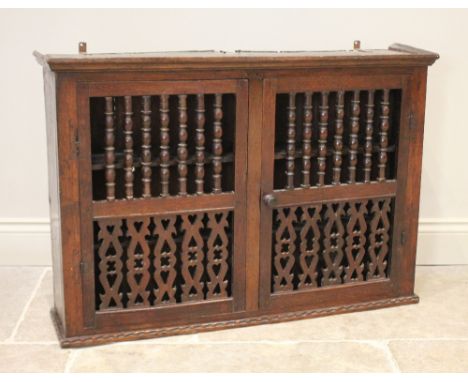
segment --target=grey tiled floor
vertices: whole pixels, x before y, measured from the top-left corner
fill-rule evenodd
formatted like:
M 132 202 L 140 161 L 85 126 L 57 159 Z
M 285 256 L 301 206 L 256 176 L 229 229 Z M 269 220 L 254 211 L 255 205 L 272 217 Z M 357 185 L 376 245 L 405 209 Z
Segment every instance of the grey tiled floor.
M 0 267 L 0 278 L 3 292 L 0 296 L 0 372 L 29 371 L 73 372 L 88 371 L 381 371 L 385 372 L 412 371 L 468 371 L 468 266 L 417 267 L 416 291 L 421 298 L 420 304 L 351 314 L 214 332 L 69 350 L 60 349 L 48 312 L 52 303 L 52 278 L 50 268 L 24 267 Z

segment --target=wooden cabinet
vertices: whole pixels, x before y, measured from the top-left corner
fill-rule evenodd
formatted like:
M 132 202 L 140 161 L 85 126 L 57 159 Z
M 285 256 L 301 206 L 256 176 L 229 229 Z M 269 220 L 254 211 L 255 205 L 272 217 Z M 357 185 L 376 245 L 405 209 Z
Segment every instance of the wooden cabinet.
M 329 52 L 267 53 L 258 52 L 90 55 L 36 55 L 44 67 L 49 158 L 55 306 L 52 312 L 62 346 L 78 346 L 275 322 L 418 302 L 413 294 L 427 67 L 439 57 L 433 53 L 397 44 L 386 50 Z

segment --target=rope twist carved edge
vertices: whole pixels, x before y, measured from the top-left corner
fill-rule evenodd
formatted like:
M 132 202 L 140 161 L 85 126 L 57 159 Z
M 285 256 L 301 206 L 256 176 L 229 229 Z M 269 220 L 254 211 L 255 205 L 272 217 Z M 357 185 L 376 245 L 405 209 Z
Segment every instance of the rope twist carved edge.
M 65 338 L 63 334 L 63 329 L 54 309 L 51 310 L 52 319 L 60 341 L 60 345 L 64 348 L 97 345 L 116 341 L 135 340 L 181 334 L 188 334 L 199 331 L 219 330 L 238 327 L 254 325 L 275 323 L 322 316 L 366 310 L 374 309 L 405 304 L 418 303 L 420 298 L 416 295 L 406 296 L 340 306 L 314 309 L 310 310 L 277 314 L 221 321 L 177 326 L 173 327 L 154 329 L 129 331 L 120 333 L 98 334 L 83 336 L 79 337 Z

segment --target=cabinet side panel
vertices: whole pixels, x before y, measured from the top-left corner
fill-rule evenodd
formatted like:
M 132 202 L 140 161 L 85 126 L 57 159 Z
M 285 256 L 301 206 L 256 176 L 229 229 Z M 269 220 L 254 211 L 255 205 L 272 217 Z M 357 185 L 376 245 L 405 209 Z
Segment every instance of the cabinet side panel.
M 60 212 L 61 220 L 61 239 L 64 306 L 65 304 L 63 325 L 66 337 L 78 334 L 83 327 L 83 292 L 80 264 L 81 260 L 80 219 L 80 200 L 78 170 L 78 161 L 80 150 L 80 138 L 78 133 L 77 110 L 77 89 L 76 81 L 73 77 L 62 74 L 57 77 L 56 89 L 57 93 L 57 133 Z
M 65 314 L 64 305 L 63 276 L 61 227 L 59 189 L 58 151 L 57 132 L 56 83 L 56 75 L 47 68 L 44 68 L 44 86 L 46 114 L 46 119 L 48 167 L 49 204 L 50 214 L 51 240 L 53 273 L 54 305 L 56 312 L 62 323 L 64 323 Z
M 395 213 L 395 219 L 398 225 L 397 233 L 395 237 L 398 253 L 393 269 L 397 273 L 391 278 L 395 281 L 399 296 L 413 295 L 414 287 L 417 239 L 422 162 L 426 91 L 427 67 L 415 69 L 409 83 L 409 99 L 404 116 L 407 120 L 405 131 L 401 139 L 402 143 L 401 147 L 402 151 L 399 160 L 399 166 L 397 198 L 399 200 Z

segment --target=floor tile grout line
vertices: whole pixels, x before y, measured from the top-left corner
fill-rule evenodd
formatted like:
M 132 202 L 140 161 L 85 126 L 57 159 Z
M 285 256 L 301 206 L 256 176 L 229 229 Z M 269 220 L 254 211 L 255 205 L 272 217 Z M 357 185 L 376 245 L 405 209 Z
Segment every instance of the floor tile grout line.
M 227 344 L 231 343 L 236 344 L 240 344 L 244 343 L 249 344 L 272 344 L 276 343 L 281 344 L 314 343 L 355 343 L 372 344 L 377 342 L 404 341 L 419 341 L 423 342 L 436 341 L 468 341 L 468 338 L 461 338 L 386 338 L 378 339 L 380 338 L 370 339 L 314 339 L 306 340 L 308 339 L 290 340 L 218 340 L 220 341 L 212 340 L 207 341 L 202 339 L 197 341 L 183 342 L 159 342 L 161 343 L 151 342 L 153 344 L 184 344 L 188 343 L 193 344 Z M 133 344 L 129 341 L 124 344 Z
M 14 341 L 10 342 L 2 341 L 4 342 L 0 342 L 0 346 L 15 345 L 22 345 L 26 346 L 33 345 L 39 345 L 43 346 L 52 345 L 59 345 L 58 341 Z
M 77 357 L 81 353 L 82 349 L 72 349 L 69 354 L 64 368 L 64 373 L 71 373 L 71 369 L 73 366 Z
M 10 335 L 4 342 L 5 343 L 13 343 L 18 331 L 21 324 L 23 322 L 27 312 L 37 294 L 38 291 L 44 279 L 47 272 L 48 272 L 49 268 L 45 268 L 42 272 L 34 288 L 19 317 Z
M 208 341 L 198 338 L 188 341 L 155 341 L 154 339 L 131 341 L 119 342 L 101 345 L 85 347 L 83 348 L 89 348 L 120 345 L 127 346 L 165 345 L 196 345 L 251 344 L 279 344 L 284 345 L 304 343 L 352 343 L 373 344 L 377 342 L 382 342 L 387 343 L 391 341 L 394 342 L 419 342 L 443 341 L 450 342 L 467 342 L 468 338 L 445 338 L 414 338 L 360 339 L 314 339 L 306 340 L 304 339 L 296 340 L 232 340 Z M 58 341 L 19 341 L 9 342 L 5 341 L 0 341 L 0 346 L 7 345 L 58 345 Z M 78 350 L 79 348 L 74 348 Z
M 379 341 L 381 345 L 381 349 L 382 349 L 386 357 L 390 363 L 393 370 L 393 372 L 400 373 L 401 373 L 401 370 L 397 361 L 394 355 L 389 346 L 389 341 Z
M 468 337 L 419 337 L 421 338 L 415 337 L 407 337 L 409 338 L 401 337 L 394 337 L 396 338 L 392 338 L 382 339 L 382 341 L 388 341 L 386 342 L 395 341 L 403 342 L 405 341 L 409 342 L 414 341 L 424 342 L 437 341 L 444 341 L 448 342 L 453 341 L 468 341 Z

